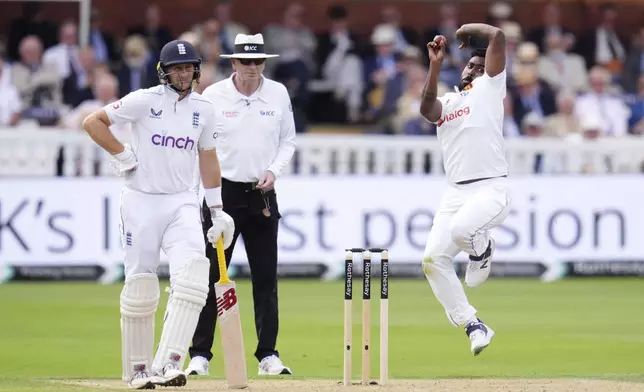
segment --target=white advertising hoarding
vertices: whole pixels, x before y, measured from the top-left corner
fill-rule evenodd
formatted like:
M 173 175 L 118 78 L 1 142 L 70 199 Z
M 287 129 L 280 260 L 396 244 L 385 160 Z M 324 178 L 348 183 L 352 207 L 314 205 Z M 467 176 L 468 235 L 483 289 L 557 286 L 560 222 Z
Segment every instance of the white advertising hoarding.
M 324 262 L 343 259 L 344 248 L 367 246 L 390 248 L 391 263 L 420 261 L 433 214 L 445 188 L 444 178 L 430 177 L 363 177 L 322 176 L 318 177 L 287 177 L 279 179 L 277 185 L 279 207 L 282 215 L 279 242 L 281 263 Z M 590 260 L 609 262 L 623 260 L 643 259 L 644 250 L 644 182 L 640 176 L 567 176 L 563 177 L 527 177 L 510 179 L 512 194 L 512 211 L 502 226 L 493 231 L 497 241 L 496 260 L 517 262 Z M 121 184 L 119 179 L 0 179 L 0 262 L 19 266 L 54 264 L 122 263 L 119 233 L 119 201 Z M 233 263 L 245 263 L 243 244 L 238 242 L 233 259 Z

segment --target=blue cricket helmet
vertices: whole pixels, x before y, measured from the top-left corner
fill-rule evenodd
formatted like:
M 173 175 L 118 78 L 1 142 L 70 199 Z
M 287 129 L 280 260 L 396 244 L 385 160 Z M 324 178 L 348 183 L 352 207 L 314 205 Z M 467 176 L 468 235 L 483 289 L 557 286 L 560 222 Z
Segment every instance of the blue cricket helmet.
M 159 79 L 164 81 L 170 86 L 174 87 L 170 82 L 167 72 L 167 67 L 179 64 L 193 64 L 195 68 L 193 79 L 199 84 L 200 72 L 200 67 L 202 60 L 193 45 L 187 41 L 183 40 L 174 40 L 164 45 L 160 53 L 160 59 L 157 65 L 157 71 Z

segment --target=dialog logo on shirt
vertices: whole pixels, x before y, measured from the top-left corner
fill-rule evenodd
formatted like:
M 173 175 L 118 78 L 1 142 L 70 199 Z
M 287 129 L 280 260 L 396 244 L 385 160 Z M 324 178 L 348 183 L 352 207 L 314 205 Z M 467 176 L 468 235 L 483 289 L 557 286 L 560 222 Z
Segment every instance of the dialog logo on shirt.
M 224 117 L 227 118 L 233 118 L 238 116 L 239 114 L 239 112 L 235 111 L 222 111 Z
M 441 127 L 440 126 L 445 123 L 456 119 L 461 117 L 465 115 L 469 115 L 470 113 L 470 108 L 471 107 L 467 106 L 465 108 L 456 110 L 453 113 L 447 114 L 442 118 L 438 121 L 437 126 Z
M 275 111 L 262 111 L 264 110 L 260 111 L 261 116 L 275 116 Z
M 151 140 L 153 144 L 157 146 L 173 148 L 185 150 L 192 150 L 196 142 L 189 137 L 182 137 L 176 138 L 172 136 L 167 136 L 167 131 L 163 131 L 162 134 L 156 134 L 152 135 Z
M 160 119 L 161 118 L 162 110 L 156 111 L 152 108 L 149 110 L 151 111 L 151 115 L 150 118 Z

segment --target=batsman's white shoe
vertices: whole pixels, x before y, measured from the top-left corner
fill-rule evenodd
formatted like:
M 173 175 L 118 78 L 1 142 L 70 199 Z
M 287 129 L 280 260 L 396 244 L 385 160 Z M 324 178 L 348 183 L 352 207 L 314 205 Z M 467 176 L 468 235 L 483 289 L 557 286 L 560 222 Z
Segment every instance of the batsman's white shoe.
M 138 390 L 155 389 L 153 382 L 154 377 L 150 375 L 147 371 L 137 371 L 128 382 L 128 388 Z
M 192 375 L 196 375 L 203 376 L 209 375 L 209 363 L 207 359 L 203 357 L 199 356 L 194 356 L 196 357 L 192 358 L 188 366 L 185 371 L 188 376 Z
M 478 355 L 490 344 L 495 332 L 485 324 L 479 319 L 477 320 L 479 321 L 470 323 L 466 327 L 466 333 L 470 339 L 471 343 L 471 352 L 476 356 Z
M 181 370 L 178 367 L 175 363 L 168 363 L 163 367 L 161 371 L 156 374 L 153 378 L 152 383 L 158 386 L 169 387 L 180 387 L 185 386 L 187 382 L 187 378 L 185 373 Z
M 285 367 L 280 358 L 274 355 L 272 355 L 262 359 L 259 365 L 258 375 L 288 375 L 292 374 L 291 370 L 287 367 Z
M 491 268 L 492 258 L 495 248 L 495 242 L 493 238 L 490 238 L 488 247 L 480 259 L 470 256 L 465 276 L 465 282 L 467 286 L 472 287 L 478 286 L 486 281 L 489 276 Z

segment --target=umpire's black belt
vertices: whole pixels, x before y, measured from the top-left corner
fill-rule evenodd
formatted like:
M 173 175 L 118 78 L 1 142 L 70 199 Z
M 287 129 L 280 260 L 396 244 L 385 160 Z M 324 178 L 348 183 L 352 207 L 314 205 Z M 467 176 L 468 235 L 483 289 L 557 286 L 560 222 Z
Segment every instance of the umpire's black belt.
M 247 192 L 254 191 L 261 191 L 257 187 L 258 181 L 252 182 L 242 182 L 232 181 L 222 177 L 222 187 L 227 187 L 233 190 L 238 191 L 242 190 Z

